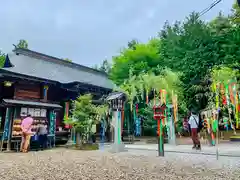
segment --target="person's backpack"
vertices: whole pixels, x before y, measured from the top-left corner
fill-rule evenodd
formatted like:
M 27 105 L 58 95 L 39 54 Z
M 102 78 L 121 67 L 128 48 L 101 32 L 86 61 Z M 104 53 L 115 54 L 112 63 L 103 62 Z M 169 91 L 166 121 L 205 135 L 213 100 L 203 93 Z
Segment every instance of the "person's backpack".
M 199 122 L 198 124 L 194 116 L 191 116 L 194 118 L 195 122 L 197 125 L 198 126 L 197 130 L 198 134 L 203 128 L 203 124 L 201 118 L 199 116 Z

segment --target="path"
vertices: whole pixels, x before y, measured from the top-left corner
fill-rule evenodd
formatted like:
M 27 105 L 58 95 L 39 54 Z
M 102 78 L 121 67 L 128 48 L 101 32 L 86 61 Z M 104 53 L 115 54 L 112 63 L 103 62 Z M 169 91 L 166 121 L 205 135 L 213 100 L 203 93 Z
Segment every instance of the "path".
M 240 180 L 240 158 L 230 158 L 224 157 L 217 161 L 211 156 L 206 156 L 179 154 L 174 153 L 170 156 L 166 154 L 166 157 L 157 157 L 155 151 L 143 151 L 134 149 L 130 149 L 126 152 L 116 154 L 112 154 L 106 151 L 84 151 L 72 150 L 61 148 L 49 150 L 41 152 L 31 152 L 26 154 L 20 153 L 0 153 L 0 176 L 2 180 L 55 180 L 71 180 L 75 179 L 90 180 L 110 180 L 114 179 L 131 180 L 186 180 L 190 179 L 199 180 L 223 180 L 225 179 Z
M 219 144 L 218 146 L 212 147 L 205 145 L 202 146 L 202 150 L 200 151 L 192 150 L 192 145 L 176 145 L 178 146 L 166 144 L 164 146 L 165 151 L 168 152 L 184 153 L 201 154 L 212 155 L 216 155 L 217 149 L 220 156 L 233 156 L 240 157 L 240 144 Z M 127 147 L 125 148 L 129 149 L 146 150 L 157 151 L 158 147 L 158 145 L 156 144 L 130 144 L 125 146 Z

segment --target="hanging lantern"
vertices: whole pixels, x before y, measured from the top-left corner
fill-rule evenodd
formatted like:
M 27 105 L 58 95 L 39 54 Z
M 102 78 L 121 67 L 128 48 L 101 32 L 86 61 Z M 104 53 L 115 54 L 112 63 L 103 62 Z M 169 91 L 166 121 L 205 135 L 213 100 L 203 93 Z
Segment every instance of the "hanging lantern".
M 11 87 L 12 86 L 12 82 L 8 81 L 4 81 L 4 86 L 7 87 Z

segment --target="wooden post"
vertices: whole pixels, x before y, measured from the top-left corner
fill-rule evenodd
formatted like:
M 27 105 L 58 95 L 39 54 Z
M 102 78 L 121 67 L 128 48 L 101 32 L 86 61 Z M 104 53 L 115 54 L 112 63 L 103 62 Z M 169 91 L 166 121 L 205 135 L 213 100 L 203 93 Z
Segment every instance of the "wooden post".
M 69 115 L 69 102 L 65 102 L 65 115 L 67 119 Z
M 6 133 L 7 137 L 7 151 L 11 151 L 11 141 L 12 127 L 12 121 L 13 123 L 12 114 L 12 108 L 8 107 L 7 110 L 6 114 L 6 118 L 5 121 L 7 120 L 8 122 L 6 123 L 9 123 L 4 125 L 8 126 L 7 135 Z
M 46 85 L 44 85 L 43 90 L 43 100 L 46 101 L 47 101 L 48 97 L 47 99 L 48 95 L 48 86 Z

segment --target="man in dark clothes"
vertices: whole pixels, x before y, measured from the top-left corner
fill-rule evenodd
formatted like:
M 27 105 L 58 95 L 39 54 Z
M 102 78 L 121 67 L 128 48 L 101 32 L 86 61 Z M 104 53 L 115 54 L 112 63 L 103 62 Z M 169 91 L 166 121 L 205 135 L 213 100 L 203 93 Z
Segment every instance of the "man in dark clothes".
M 38 135 L 39 149 L 43 150 L 43 149 L 47 148 L 47 134 L 48 134 L 47 130 L 47 126 L 45 124 L 41 124 L 38 129 L 37 133 Z

